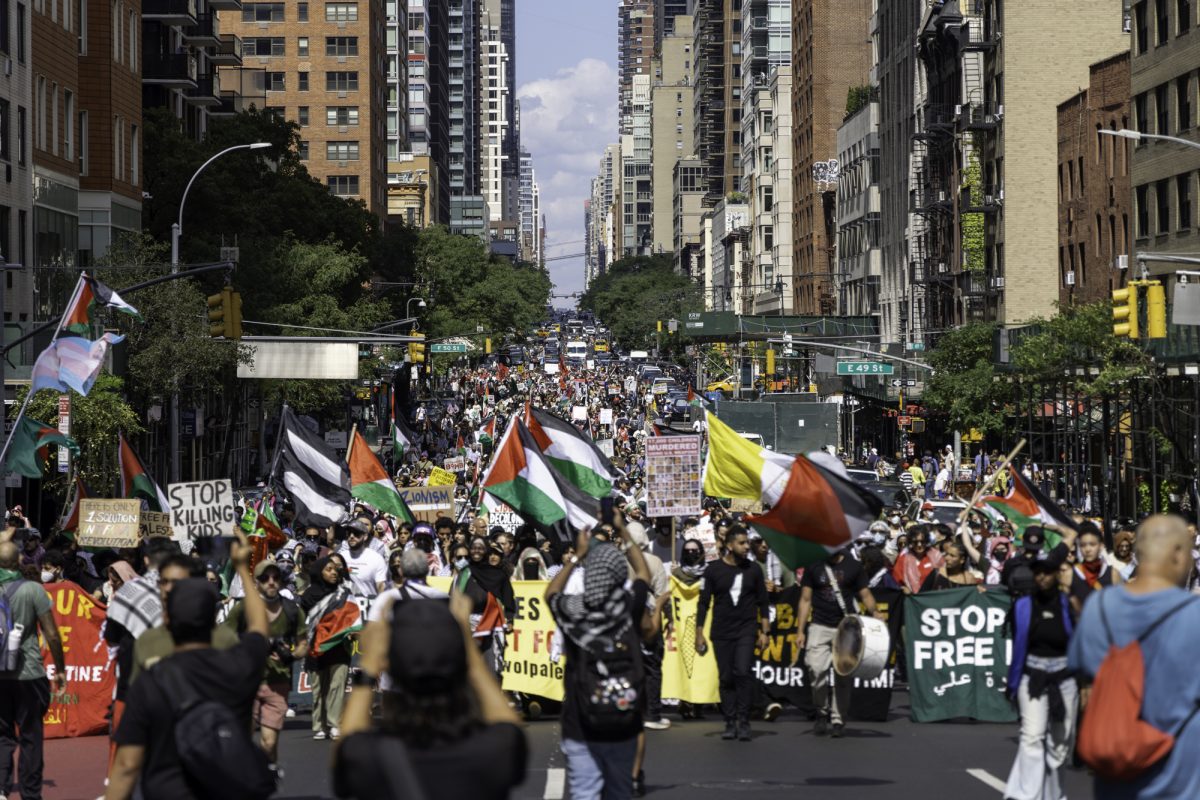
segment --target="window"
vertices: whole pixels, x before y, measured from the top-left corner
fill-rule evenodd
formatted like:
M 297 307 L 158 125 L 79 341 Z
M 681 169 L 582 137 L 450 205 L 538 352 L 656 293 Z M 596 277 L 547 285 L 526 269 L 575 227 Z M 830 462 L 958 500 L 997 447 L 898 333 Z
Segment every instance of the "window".
M 1182 131 L 1192 127 L 1192 121 L 1190 97 L 1190 78 L 1186 75 L 1176 80 L 1177 120 L 1178 129 Z
M 114 1 L 111 10 L 111 17 L 112 31 L 118 32 L 112 38 L 112 60 L 118 63 L 121 59 L 121 52 L 120 48 L 121 40 L 121 21 L 118 6 Z
M 306 162 L 309 158 L 309 142 L 305 140 L 301 140 L 299 143 L 299 159 Z
M 1156 199 L 1156 216 L 1157 222 L 1156 231 L 1160 234 L 1164 234 L 1170 231 L 1169 180 L 1161 180 L 1155 183 Z
M 11 161 L 10 138 L 10 103 L 6 100 L 0 100 L 0 160 Z
M 326 143 L 326 159 L 336 161 L 344 161 L 359 160 L 359 142 L 355 141 L 331 141 Z
M 66 160 L 74 162 L 75 157 L 74 125 L 75 115 L 75 95 L 70 91 L 64 91 L 64 156 Z M 24 110 L 19 108 L 19 124 L 23 123 Z M 23 154 L 18 153 L 19 161 L 24 162 Z M 18 131 L 18 140 L 23 139 L 23 135 Z
M 298 119 L 299 123 L 302 127 L 309 126 L 310 122 L 309 106 L 300 106 L 298 109 Z
M 1137 54 L 1141 54 L 1147 51 L 1148 47 L 1148 25 L 1146 3 L 1141 1 L 1134 8 L 1134 15 L 1135 33 L 1137 48 Z
M 345 36 L 347 37 L 326 37 L 326 55 L 343 57 L 346 56 L 358 56 L 358 37 Z
M 136 187 L 139 183 L 140 152 L 139 154 L 140 145 L 139 130 L 138 125 L 131 125 L 130 140 L 130 183 Z
M 114 167 L 113 172 L 115 179 L 122 180 L 124 175 L 123 158 L 123 148 L 122 144 L 123 134 L 123 122 L 122 117 L 118 116 L 114 118 L 112 139 L 113 143 L 113 161 Z
M 23 64 L 26 60 L 26 28 L 27 24 L 26 13 L 26 6 L 22 3 L 17 3 L 17 52 L 18 62 Z
M 248 56 L 269 57 L 285 56 L 285 37 L 252 37 L 245 40 L 244 47 L 244 54 Z
M 80 157 L 80 176 L 86 176 L 89 174 L 89 127 L 88 111 L 84 110 L 79 113 Z
M 1191 173 L 1177 176 L 1176 180 L 1178 221 L 1178 229 L 1190 229 L 1193 225 L 1191 202 Z
M 1136 212 L 1136 237 L 1140 239 L 1145 238 L 1149 236 L 1149 208 L 1148 185 L 1142 185 L 1135 188 Z
M 358 8 L 357 3 L 326 3 L 325 10 L 325 19 L 329 22 L 344 22 L 357 21 L 358 17 Z
M 309 4 L 306 2 L 300 2 L 298 5 L 298 21 L 303 22 L 309 22 Z
M 51 151 L 56 157 L 59 153 L 59 88 L 57 83 L 53 83 L 51 91 L 51 114 L 50 147 Z
M 1160 135 L 1166 135 L 1170 133 L 1168 129 L 1169 125 L 1169 115 L 1168 84 L 1164 83 L 1155 88 L 1156 133 Z
M 1140 93 L 1134 97 L 1133 101 L 1134 109 L 1134 119 L 1135 129 L 1141 133 L 1149 133 L 1149 125 L 1148 98 L 1147 93 Z
M 284 13 L 284 3 L 245 3 L 242 8 L 242 21 L 264 23 L 283 22 L 285 18 Z
M 7 53 L 11 51 L 10 45 L 9 12 L 9 7 L 8 0 L 0 0 L 0 50 Z
M 35 97 L 35 101 L 37 105 L 35 114 L 37 127 L 35 145 L 39 149 L 46 150 L 46 126 L 47 112 L 46 81 L 45 77 L 39 76 L 37 82 L 37 93 Z
M 330 71 L 326 73 L 326 91 L 357 91 L 358 87 L 358 75 L 357 71 Z
M 298 37 L 297 44 L 298 56 L 303 57 L 309 57 L 309 41 L 308 37 Z
M 138 27 L 137 18 L 135 12 L 130 11 L 128 19 L 130 31 L 129 40 L 129 58 L 128 62 L 131 70 L 137 73 L 139 65 L 137 53 L 137 48 L 138 40 L 137 35 Z
M 332 193 L 338 196 L 357 196 L 359 193 L 359 176 L 327 176 L 327 183 L 328 187 Z
M 27 112 L 25 108 L 19 106 L 17 118 L 17 154 L 18 164 L 23 165 L 26 163 L 26 154 L 27 142 L 26 140 Z
M 1185 33 L 1190 29 L 1191 13 L 1191 0 L 1177 0 L 1177 8 L 1176 12 L 1177 26 L 1177 30 L 1179 34 Z
M 77 16 L 79 28 L 78 37 L 78 55 L 87 55 L 87 0 L 77 0 L 79 4 L 77 11 Z M 19 4 L 18 9 L 20 18 L 22 12 Z
M 309 77 L 310 73 L 306 71 L 298 72 L 298 91 L 309 91 Z
M 282 72 L 265 72 L 266 91 L 285 91 L 285 77 L 286 73 Z
M 1163 45 L 1167 43 L 1169 36 L 1170 29 L 1168 10 L 1168 4 L 1167 0 L 1154 0 L 1155 4 L 1156 28 L 1156 45 Z
M 339 106 L 335 107 L 327 107 L 327 125 L 332 126 L 357 126 L 359 123 L 359 111 L 358 107 Z

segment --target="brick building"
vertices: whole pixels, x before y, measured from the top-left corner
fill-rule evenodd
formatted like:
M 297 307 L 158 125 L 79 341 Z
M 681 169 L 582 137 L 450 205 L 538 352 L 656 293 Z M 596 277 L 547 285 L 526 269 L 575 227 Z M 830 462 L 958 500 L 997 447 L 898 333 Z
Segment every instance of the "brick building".
M 1058 106 L 1058 262 L 1060 282 L 1059 299 L 1064 306 L 1109 299 L 1111 290 L 1123 285 L 1129 273 L 1118 257 L 1130 255 L 1129 220 L 1131 143 L 1125 139 L 1098 134 L 1099 130 L 1117 130 L 1128 127 L 1130 111 L 1130 54 L 1125 52 L 1091 65 L 1088 87 Z

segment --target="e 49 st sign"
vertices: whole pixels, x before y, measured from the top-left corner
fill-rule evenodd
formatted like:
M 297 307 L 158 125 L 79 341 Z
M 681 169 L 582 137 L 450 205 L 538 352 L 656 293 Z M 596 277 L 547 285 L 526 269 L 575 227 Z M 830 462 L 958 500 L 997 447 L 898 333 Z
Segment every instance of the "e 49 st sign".
M 836 374 L 841 376 L 856 375 L 892 375 L 894 371 L 894 365 L 888 363 L 871 361 L 843 361 L 836 364 Z

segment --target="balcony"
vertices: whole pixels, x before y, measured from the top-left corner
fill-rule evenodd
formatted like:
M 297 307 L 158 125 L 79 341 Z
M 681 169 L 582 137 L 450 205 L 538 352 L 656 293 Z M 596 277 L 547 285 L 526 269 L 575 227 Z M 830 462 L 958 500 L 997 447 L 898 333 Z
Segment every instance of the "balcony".
M 1003 203 L 1004 192 L 1002 188 L 988 185 L 974 191 L 969 187 L 962 187 L 960 197 L 960 212 L 965 213 L 995 213 Z
M 196 106 L 211 108 L 220 106 L 222 102 L 217 89 L 214 76 L 210 73 L 197 76 L 196 87 L 188 89 L 184 99 L 189 103 Z
M 199 47 L 218 47 L 220 43 L 219 21 L 215 13 L 198 14 L 195 25 L 186 26 L 183 31 L 183 38 L 188 44 Z
M 145 0 L 142 12 L 143 19 L 149 21 L 155 21 L 168 25 L 191 26 L 196 24 L 197 12 L 196 0 Z
M 218 105 L 210 107 L 209 114 L 213 116 L 233 116 L 239 113 L 249 110 L 253 105 L 260 109 L 265 106 L 265 95 L 244 95 L 232 90 L 223 90 L 220 94 Z
M 220 39 L 216 48 L 209 56 L 210 63 L 220 66 L 241 66 L 243 62 L 243 43 L 241 37 L 235 34 L 220 34 Z
M 146 52 L 143 57 L 143 83 L 171 88 L 194 88 L 197 84 L 197 68 L 195 58 L 185 53 L 165 54 Z
M 976 103 L 955 106 L 955 114 L 960 130 L 972 130 L 985 131 L 995 129 L 1003 118 L 1005 107 L 1001 104 L 982 104 Z
M 242 0 L 208 0 L 208 6 L 210 10 L 229 11 L 240 11 L 242 7 Z

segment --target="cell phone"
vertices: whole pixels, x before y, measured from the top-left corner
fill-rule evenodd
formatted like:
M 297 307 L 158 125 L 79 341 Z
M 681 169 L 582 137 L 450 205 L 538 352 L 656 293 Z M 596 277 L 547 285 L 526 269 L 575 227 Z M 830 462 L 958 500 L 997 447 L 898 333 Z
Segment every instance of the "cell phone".
M 614 509 L 613 498 L 609 496 L 600 499 L 600 521 L 602 525 L 612 525 L 614 520 Z

